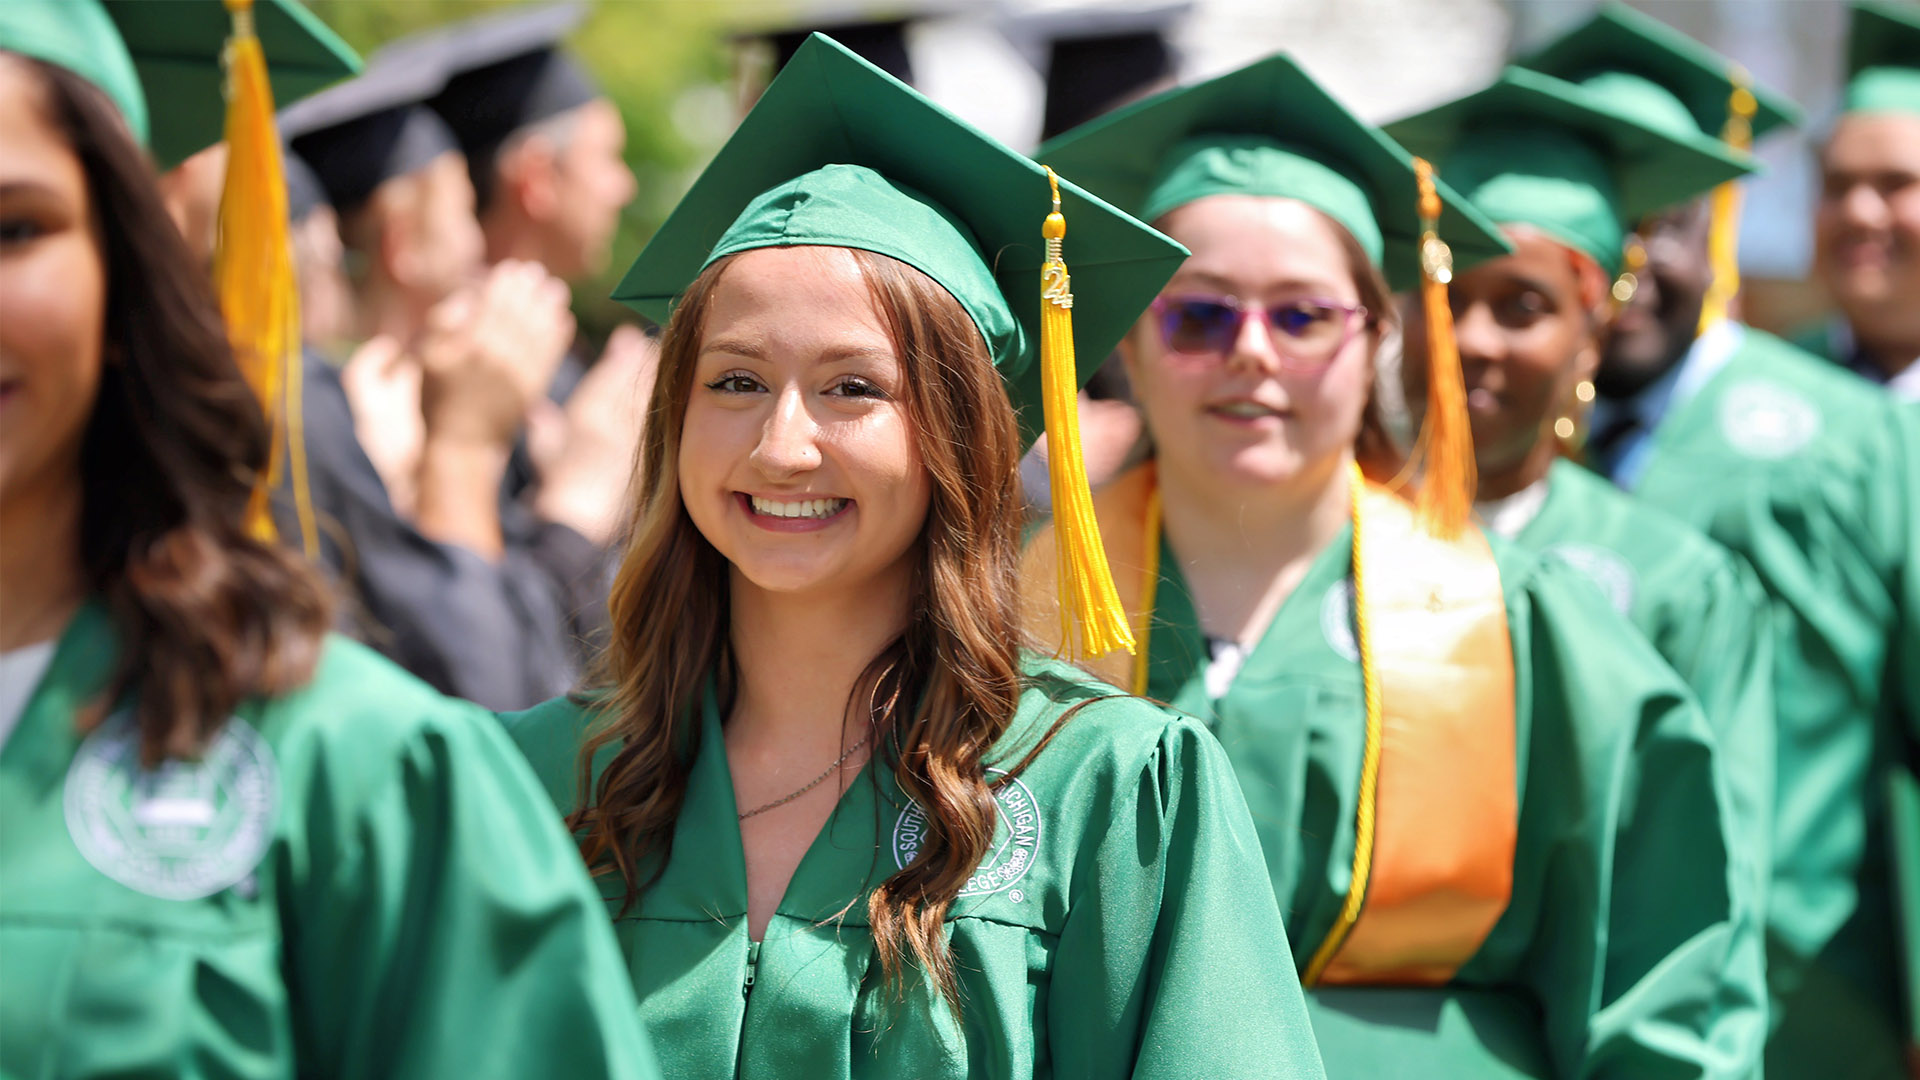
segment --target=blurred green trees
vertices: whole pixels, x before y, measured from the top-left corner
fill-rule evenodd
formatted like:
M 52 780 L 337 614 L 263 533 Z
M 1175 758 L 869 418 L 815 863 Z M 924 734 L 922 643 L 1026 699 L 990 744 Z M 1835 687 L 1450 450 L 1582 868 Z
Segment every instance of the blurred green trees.
M 730 130 L 733 122 L 731 77 L 732 52 L 725 35 L 746 10 L 766 11 L 766 2 L 729 3 L 722 0 L 600 0 L 568 44 L 586 63 L 624 115 L 628 131 L 627 158 L 639 183 L 639 196 L 626 211 L 610 265 L 601 280 L 575 287 L 575 308 L 584 329 L 598 339 L 629 312 L 605 298 L 623 272 Z M 363 54 L 407 33 L 515 4 L 520 0 L 308 0 L 310 8 Z

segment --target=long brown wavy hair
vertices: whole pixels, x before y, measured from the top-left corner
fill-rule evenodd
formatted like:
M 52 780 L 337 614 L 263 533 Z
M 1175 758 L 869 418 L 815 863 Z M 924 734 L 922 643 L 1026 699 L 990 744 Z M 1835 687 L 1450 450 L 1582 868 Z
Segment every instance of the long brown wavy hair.
M 331 617 L 324 587 L 291 553 L 248 534 L 243 519 L 254 480 L 267 467 L 271 435 L 265 416 L 233 357 L 210 284 L 162 205 L 151 165 L 106 97 L 89 83 L 59 66 L 20 57 L 40 80 L 43 113 L 78 157 L 90 192 L 106 279 L 103 376 L 81 447 L 81 557 L 87 584 L 106 607 L 117 632 L 119 659 L 107 691 L 80 721 L 96 724 L 107 707 L 131 694 L 146 760 L 198 754 L 244 698 L 289 692 L 310 680 Z
M 930 838 L 911 864 L 880 883 L 866 903 L 877 953 L 890 986 L 904 993 L 903 962 L 916 960 L 957 1014 L 961 1003 L 942 921 L 989 847 L 996 825 L 993 787 L 985 777 L 983 758 L 1011 722 L 1022 687 L 1018 650 L 1017 561 L 1022 505 L 1017 473 L 1021 446 L 1013 412 L 982 337 L 958 302 L 924 274 L 888 257 L 851 249 L 904 367 L 904 400 L 933 491 L 920 539 L 909 625 L 866 668 L 851 697 L 876 723 L 876 755 L 929 818 Z M 725 714 L 737 676 L 729 643 L 729 566 L 690 521 L 678 489 L 676 463 L 706 312 L 731 259 L 721 259 L 691 284 L 664 333 L 660 372 L 649 407 L 627 547 L 610 598 L 612 641 L 599 672 L 607 718 L 581 750 L 579 790 L 592 794 L 569 820 L 596 875 L 619 874 L 630 907 L 664 866 L 698 740 L 697 693 L 711 674 Z M 619 748 L 595 783 L 592 759 L 607 745 Z

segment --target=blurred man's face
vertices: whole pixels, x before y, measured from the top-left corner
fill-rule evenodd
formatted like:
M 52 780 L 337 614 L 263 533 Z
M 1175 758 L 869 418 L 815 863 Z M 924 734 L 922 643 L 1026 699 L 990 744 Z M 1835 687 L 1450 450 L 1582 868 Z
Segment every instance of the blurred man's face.
M 1700 315 L 1712 275 L 1708 244 L 1711 218 L 1708 199 L 1702 198 L 1647 220 L 1637 234 L 1648 259 L 1637 275 L 1639 288 L 1618 315 L 1595 384 L 1602 395 L 1613 398 L 1630 397 L 1659 378 L 1683 358 L 1696 337 Z
M 558 197 L 551 223 L 554 233 L 552 273 L 571 280 L 596 274 L 607 265 L 622 210 L 636 196 L 637 184 L 623 157 L 627 131 L 616 107 L 604 98 L 579 106 L 570 131 L 554 159 Z
M 1920 336 L 1920 116 L 1885 113 L 1856 113 L 1841 117 L 1821 155 L 1822 188 L 1815 216 L 1815 271 L 1862 340 L 1909 342 Z

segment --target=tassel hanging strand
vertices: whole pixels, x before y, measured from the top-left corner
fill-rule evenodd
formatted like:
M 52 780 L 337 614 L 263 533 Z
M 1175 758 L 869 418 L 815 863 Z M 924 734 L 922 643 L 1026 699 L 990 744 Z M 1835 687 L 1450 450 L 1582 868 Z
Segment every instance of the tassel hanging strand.
M 1415 502 L 1417 518 L 1430 535 L 1448 539 L 1458 536 L 1470 519 L 1477 485 L 1477 471 L 1463 375 L 1456 342 L 1447 288 L 1452 276 L 1451 250 L 1437 235 L 1437 223 L 1442 207 L 1430 163 L 1418 157 L 1414 158 L 1422 234 L 1420 246 L 1421 278 L 1420 289 L 1427 334 L 1428 388 L 1425 417 L 1415 453 L 1423 467 Z
M 1063 648 L 1070 659 L 1092 658 L 1123 647 L 1131 652 L 1135 642 L 1110 572 L 1095 515 L 1083 459 L 1077 412 L 1078 383 L 1071 320 L 1073 298 L 1063 252 L 1065 231 L 1057 175 L 1047 169 L 1053 206 L 1042 227 L 1047 251 L 1041 277 L 1040 360 L 1054 531 L 1057 545 Z
M 255 31 L 253 0 L 224 0 L 233 25 L 225 53 L 227 112 L 224 131 L 229 155 L 217 226 L 213 279 L 236 360 L 270 422 L 274 444 L 269 466 L 256 480 L 247 515 L 247 527 L 255 536 L 271 539 L 275 534 L 268 500 L 283 467 L 282 446 L 293 442 L 293 486 L 304 546 L 310 556 L 317 554 L 317 537 L 306 481 L 298 418 L 300 327 L 297 286 L 292 261 L 284 179 L 265 55 Z

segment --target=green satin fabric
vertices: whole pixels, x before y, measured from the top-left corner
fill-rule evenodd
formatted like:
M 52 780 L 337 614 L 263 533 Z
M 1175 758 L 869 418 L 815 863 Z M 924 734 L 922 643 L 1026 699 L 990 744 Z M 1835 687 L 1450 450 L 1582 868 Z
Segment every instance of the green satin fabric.
M 1001 841 L 949 915 L 948 930 L 966 1010 L 959 1023 L 917 974 L 910 973 L 906 1002 L 894 1006 L 882 982 L 866 917 L 864 895 L 911 855 L 914 815 L 888 770 L 863 769 L 801 862 L 756 951 L 747 938 L 744 862 L 719 719 L 709 703 L 671 853 L 657 881 L 616 925 L 646 1020 L 668 1075 L 689 1080 L 806 1078 L 1319 1077 L 1323 1075 L 1293 969 L 1271 961 L 1285 937 L 1243 798 L 1217 742 L 1199 725 L 1130 698 L 1110 697 L 1075 711 L 1029 768 L 1001 789 Z M 575 757 L 589 717 L 573 703 L 557 700 L 504 721 L 562 807 L 574 805 Z M 1069 707 L 1113 691 L 1050 661 L 1035 661 L 1014 722 L 989 762 L 1016 762 Z M 1027 853 L 1015 874 L 1008 839 Z
M 88 754 L 75 728 L 75 711 L 101 689 L 113 663 L 114 637 L 102 610 L 89 606 L 75 620 L 0 758 L 0 1062 L 5 1077 L 517 1077 L 540 1076 L 650 1078 L 658 1076 L 591 885 L 526 766 L 486 713 L 442 697 L 354 643 L 331 639 L 312 685 L 283 698 L 247 703 L 231 722 L 255 733 L 270 758 L 271 833 L 264 854 L 246 877 L 202 899 L 164 899 L 109 876 L 77 846 L 89 827 L 75 815 L 76 757 Z
M 1763 901 L 1770 874 L 1770 824 L 1774 802 L 1775 740 L 1772 640 L 1766 625 L 1767 599 L 1750 567 L 1723 547 L 1666 514 L 1624 494 L 1603 479 L 1570 461 L 1558 460 L 1550 468 L 1546 502 L 1515 540 L 1528 549 L 1570 564 L 1595 583 L 1685 681 L 1700 703 L 1716 738 L 1732 798 L 1733 822 L 1742 835 L 1736 853 L 1753 869 Z
M 1776 1014 L 1767 1067 L 1778 1076 L 1896 1076 L 1904 1038 L 1896 1007 L 1900 995 L 1885 797 L 1889 773 L 1920 737 L 1920 429 L 1920 415 L 1864 382 L 1767 334 L 1747 328 L 1742 346 L 1700 392 L 1673 412 L 1656 432 L 1644 480 L 1635 494 L 1695 527 L 1749 561 L 1772 600 L 1778 742 L 1768 960 Z
M 1750 875 L 1736 867 L 1728 805 L 1708 724 L 1685 687 L 1639 635 L 1575 572 L 1492 538 L 1506 595 L 1515 664 L 1520 817 L 1511 903 L 1481 948 L 1445 989 L 1308 992 L 1329 1077 L 1503 1075 L 1576 1077 L 1745 1076 L 1753 1075 L 1765 1026 L 1761 948 Z M 1350 883 L 1364 728 L 1363 679 L 1352 645 L 1349 529 L 1319 555 L 1221 698 L 1209 701 L 1202 677 L 1207 652 L 1175 551 L 1166 548 L 1153 629 L 1149 694 L 1208 720 L 1231 760 L 1248 800 L 1293 944 L 1295 963 L 1303 966 L 1332 925 Z

